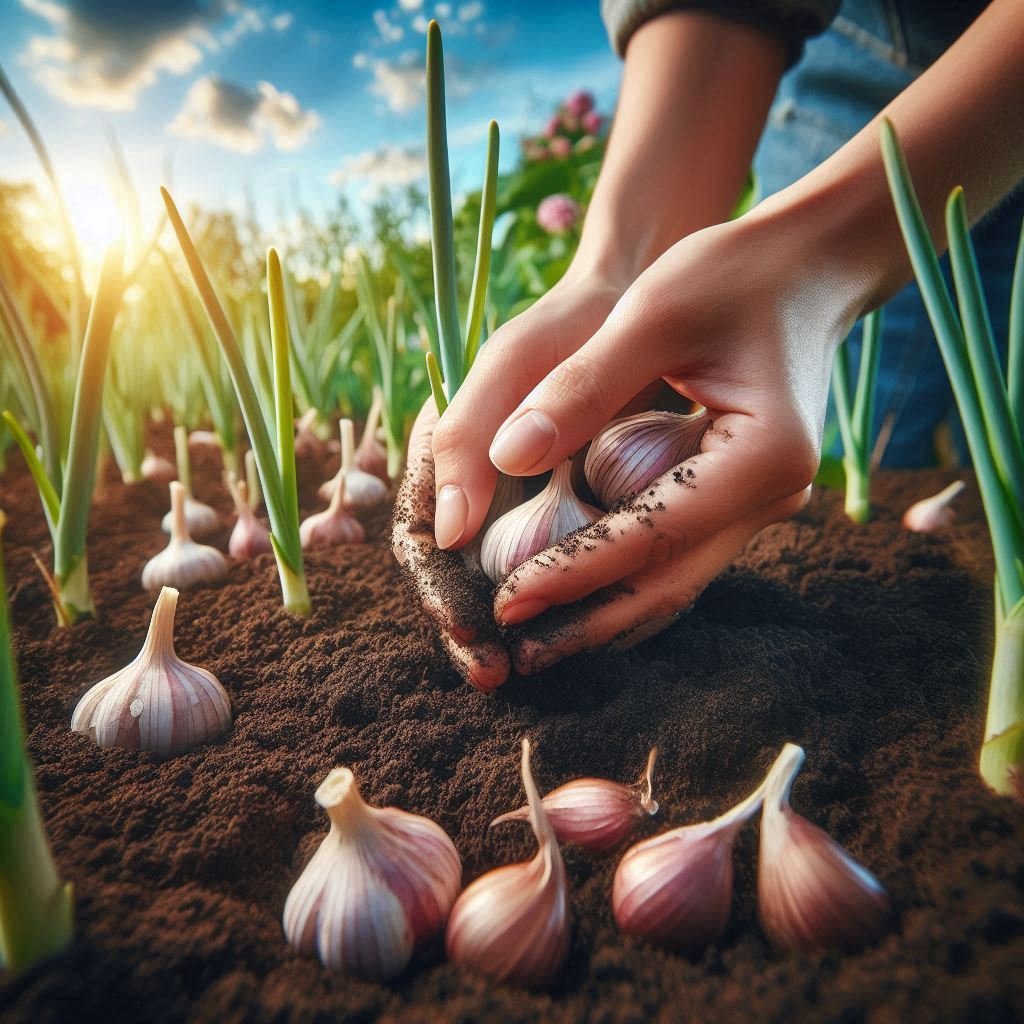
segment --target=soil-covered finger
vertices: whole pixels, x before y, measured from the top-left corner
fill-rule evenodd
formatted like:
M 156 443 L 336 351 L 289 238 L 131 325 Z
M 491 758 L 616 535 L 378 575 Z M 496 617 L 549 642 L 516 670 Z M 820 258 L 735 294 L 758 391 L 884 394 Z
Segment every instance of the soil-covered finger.
M 510 670 L 510 658 L 505 648 L 494 642 L 489 641 L 471 644 L 463 644 L 448 633 L 441 632 L 451 662 L 456 669 L 474 688 L 486 693 L 495 690 L 507 680 Z

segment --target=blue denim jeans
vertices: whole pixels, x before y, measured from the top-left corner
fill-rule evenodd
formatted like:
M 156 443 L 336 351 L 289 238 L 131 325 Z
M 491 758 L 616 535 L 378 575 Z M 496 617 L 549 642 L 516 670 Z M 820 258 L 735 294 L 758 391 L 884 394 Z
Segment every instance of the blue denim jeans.
M 942 52 L 947 39 L 937 38 L 934 18 L 921 25 L 907 24 L 897 0 L 844 0 L 839 15 L 826 34 L 808 42 L 802 60 L 784 76 L 755 160 L 763 196 L 782 189 L 814 168 L 852 137 Z M 935 429 L 944 421 L 950 422 L 955 450 L 966 463 L 966 446 L 942 359 L 916 285 L 911 284 L 886 304 L 874 428 L 876 433 L 887 416 L 894 416 L 894 428 L 882 464 L 908 468 L 935 464 Z M 1004 355 L 1013 265 L 1024 212 L 1024 195 L 1019 188 L 972 231 L 996 336 Z M 854 373 L 860 356 L 860 325 L 848 341 Z M 842 446 L 836 438 L 830 454 L 839 455 Z

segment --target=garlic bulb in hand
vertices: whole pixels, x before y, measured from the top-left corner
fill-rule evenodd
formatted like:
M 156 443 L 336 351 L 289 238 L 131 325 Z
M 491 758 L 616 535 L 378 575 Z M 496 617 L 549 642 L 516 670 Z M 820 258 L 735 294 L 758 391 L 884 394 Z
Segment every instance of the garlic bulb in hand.
M 573 491 L 570 481 L 572 462 L 568 459 L 554 468 L 551 478 L 545 488 L 534 497 L 501 516 L 490 526 L 483 538 L 480 558 L 483 571 L 494 583 L 500 583 L 516 568 L 539 552 L 555 544 L 569 533 L 600 518 L 603 512 L 581 501 Z
M 917 502 L 908 508 L 902 518 L 902 527 L 914 532 L 929 533 L 948 528 L 955 520 L 955 514 L 952 507 L 953 500 L 966 488 L 963 480 L 957 480 L 935 495 Z
M 658 813 L 658 803 L 652 799 L 652 775 L 658 748 L 652 747 L 649 753 L 645 770 L 639 784 L 628 785 L 598 778 L 580 778 L 558 787 L 543 798 L 543 807 L 559 842 L 573 843 L 592 853 L 603 853 L 617 846 L 645 816 Z M 529 807 L 525 806 L 492 820 L 491 826 L 510 821 L 524 821 L 529 819 Z
M 383 404 L 383 396 L 379 387 L 374 387 L 373 397 L 358 447 L 355 454 L 355 464 L 357 468 L 378 478 L 386 484 L 390 483 L 387 461 L 387 451 L 377 438 L 377 431 L 380 421 Z
M 358 510 L 371 508 L 386 501 L 388 496 L 388 486 L 381 480 L 355 466 L 354 427 L 350 419 L 342 419 L 339 423 L 341 442 L 341 466 L 336 476 L 322 485 L 317 493 L 322 500 L 330 500 L 340 481 L 345 480 L 345 492 L 344 499 L 346 507 Z
M 147 562 L 142 574 L 142 583 L 145 589 L 155 589 L 166 586 L 183 588 L 198 583 L 215 581 L 226 575 L 228 567 L 224 556 L 215 548 L 192 541 L 185 517 L 185 489 L 180 482 L 174 481 L 170 483 L 171 503 L 171 538 L 166 548 Z
M 446 936 L 447 955 L 455 964 L 471 967 L 498 980 L 539 987 L 554 980 L 564 965 L 569 949 L 571 926 L 566 874 L 554 832 L 548 820 L 530 770 L 530 743 L 523 739 L 522 775 L 530 809 L 530 820 L 540 849 L 530 862 L 507 865 L 480 876 L 460 895 L 450 915 Z
M 248 559 L 260 554 L 273 552 L 268 529 L 255 515 L 248 501 L 248 488 L 245 481 L 228 481 L 237 512 L 237 518 L 228 543 L 229 554 L 236 559 Z
M 316 954 L 324 965 L 368 980 L 386 980 L 402 972 L 417 945 L 439 932 L 447 918 L 461 883 L 461 860 L 449 836 L 432 820 L 393 808 L 372 808 L 362 801 L 351 769 L 339 768 L 332 771 L 316 791 L 315 800 L 327 810 L 331 823 L 329 832 L 289 893 L 282 920 L 287 940 L 299 954 Z
M 803 763 L 804 751 L 796 745 L 787 744 L 767 779 L 762 813 L 758 873 L 758 912 L 763 930 L 774 945 L 785 950 L 810 950 L 836 947 L 854 950 L 879 937 L 885 931 L 890 915 L 890 899 L 880 882 L 822 830 L 792 810 L 789 800 L 792 784 Z
M 513 477 L 499 472 L 495 486 L 495 490 L 483 523 L 473 540 L 460 550 L 464 563 L 472 569 L 481 570 L 481 552 L 483 539 L 491 525 L 506 513 L 522 504 L 525 490 L 524 480 L 520 477 Z
M 300 541 L 303 549 L 333 546 L 350 543 L 362 543 L 365 539 L 365 532 L 360 522 L 344 506 L 346 479 L 343 475 L 336 486 L 328 508 L 305 519 L 300 526 Z
M 594 437 L 587 454 L 584 467 L 587 480 L 599 501 L 607 510 L 622 498 L 638 493 L 659 476 L 698 453 L 702 437 L 711 423 L 710 415 L 703 409 L 697 412 L 685 415 L 662 411 L 648 411 L 613 421 Z
M 129 665 L 90 688 L 78 703 L 72 718 L 71 730 L 89 735 L 102 747 L 123 747 L 151 752 L 161 759 L 176 756 L 202 743 L 212 741 L 227 732 L 231 724 L 230 700 L 219 681 L 208 671 L 180 660 L 174 652 L 173 631 L 178 590 L 163 586 L 156 602 L 145 642 L 140 652 Z

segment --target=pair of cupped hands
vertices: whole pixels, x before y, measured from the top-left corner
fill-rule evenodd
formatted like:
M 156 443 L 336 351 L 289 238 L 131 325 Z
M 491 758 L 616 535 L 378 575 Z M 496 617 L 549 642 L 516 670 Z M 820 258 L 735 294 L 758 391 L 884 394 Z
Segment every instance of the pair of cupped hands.
M 423 407 L 413 428 L 393 535 L 394 554 L 413 580 L 428 614 L 436 621 L 455 667 L 480 690 L 494 690 L 515 670 L 528 675 L 578 652 L 610 644 L 621 650 L 659 631 L 694 600 L 762 528 L 802 509 L 817 469 L 833 351 L 850 325 L 821 274 L 802 271 L 768 225 L 751 216 L 691 234 L 668 250 L 631 283 L 579 257 L 560 282 L 533 306 L 497 331 L 483 347 L 467 379 L 439 421 L 432 399 Z M 639 523 L 635 512 L 611 510 L 600 522 L 601 544 L 574 545 L 572 555 L 556 546 L 519 567 L 492 595 L 488 590 L 461 592 L 451 582 L 464 572 L 458 550 L 476 539 L 489 508 L 499 470 L 513 476 L 537 476 L 572 455 L 625 409 L 636 411 L 661 381 L 709 411 L 713 424 L 687 465 L 694 487 L 673 486 L 671 472 L 651 484 L 649 521 Z

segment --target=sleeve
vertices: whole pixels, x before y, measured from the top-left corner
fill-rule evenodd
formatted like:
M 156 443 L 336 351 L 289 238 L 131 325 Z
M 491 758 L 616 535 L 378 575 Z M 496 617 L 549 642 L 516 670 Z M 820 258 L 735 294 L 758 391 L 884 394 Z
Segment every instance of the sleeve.
M 679 10 L 699 10 L 760 28 L 783 39 L 788 46 L 790 66 L 799 59 L 805 40 L 824 31 L 838 12 L 841 0 L 601 0 L 601 12 L 612 47 L 619 56 L 624 56 L 630 37 L 641 25 L 663 13 Z

